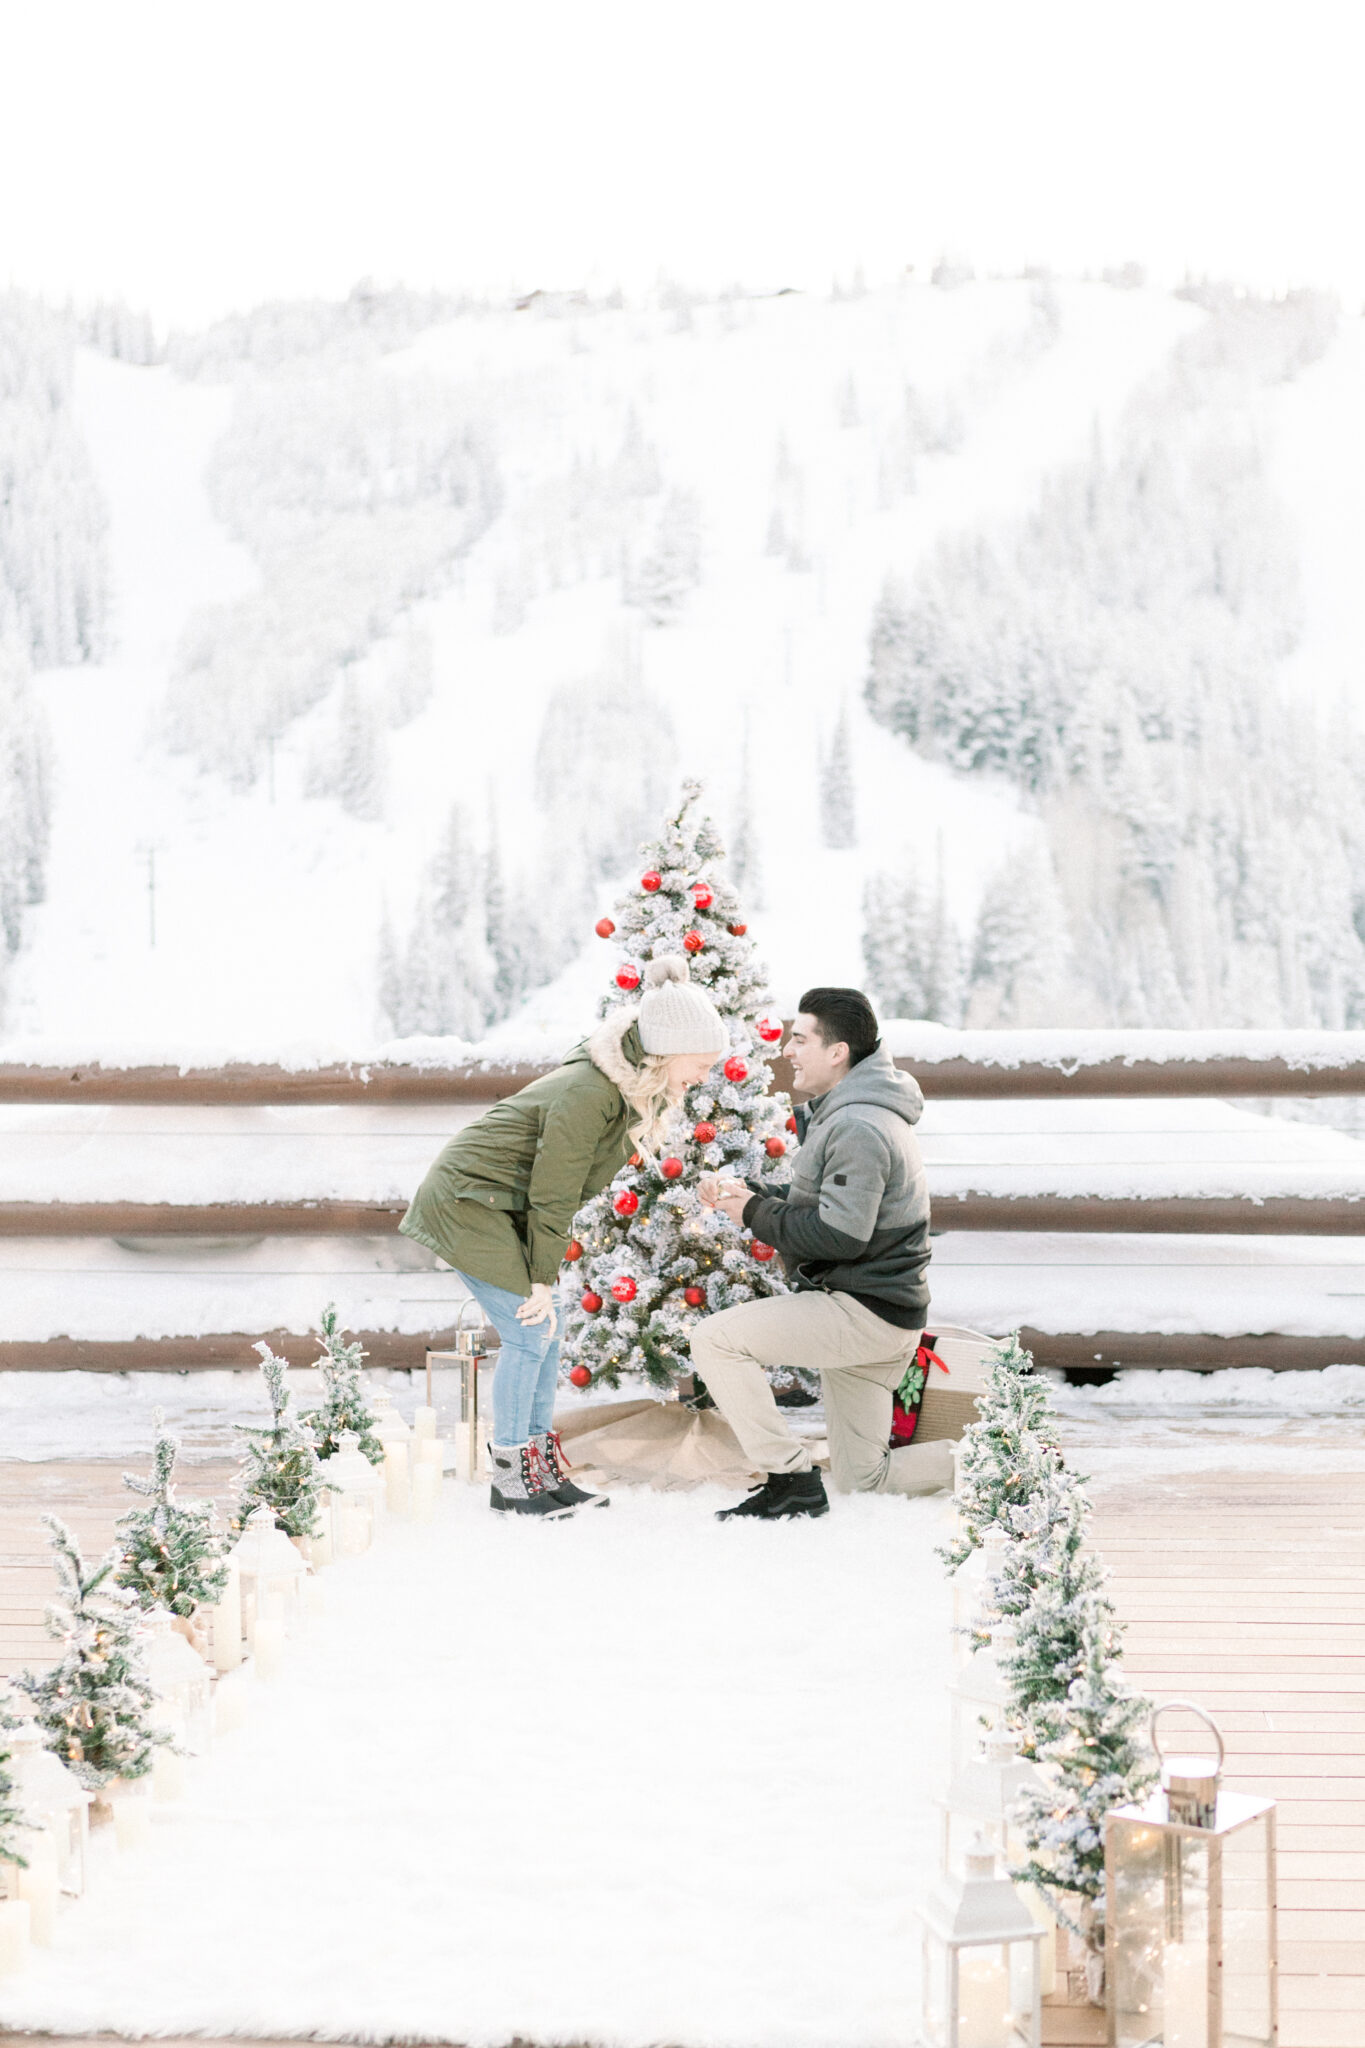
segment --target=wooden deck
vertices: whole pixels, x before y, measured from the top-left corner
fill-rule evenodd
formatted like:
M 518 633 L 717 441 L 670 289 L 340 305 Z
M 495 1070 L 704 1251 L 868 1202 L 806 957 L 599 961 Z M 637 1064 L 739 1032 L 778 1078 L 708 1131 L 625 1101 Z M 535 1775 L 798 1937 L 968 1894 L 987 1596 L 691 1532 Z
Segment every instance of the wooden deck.
M 1365 2048 L 1365 1475 L 1252 1475 L 1219 1472 L 1169 1478 L 1097 1492 L 1096 1537 L 1114 1573 L 1119 1606 L 1128 1625 L 1127 1666 L 1133 1681 L 1157 1697 L 1191 1696 L 1216 1716 L 1229 1743 L 1229 1783 L 1279 1800 L 1282 2048 Z M 62 1514 L 92 1554 L 109 1541 L 115 1517 L 130 1503 L 117 1466 L 105 1463 L 0 1465 L 0 1672 L 46 1660 L 40 1608 L 53 1589 L 38 1516 L 46 1508 Z M 193 1467 L 194 1491 L 226 1498 L 227 1462 Z

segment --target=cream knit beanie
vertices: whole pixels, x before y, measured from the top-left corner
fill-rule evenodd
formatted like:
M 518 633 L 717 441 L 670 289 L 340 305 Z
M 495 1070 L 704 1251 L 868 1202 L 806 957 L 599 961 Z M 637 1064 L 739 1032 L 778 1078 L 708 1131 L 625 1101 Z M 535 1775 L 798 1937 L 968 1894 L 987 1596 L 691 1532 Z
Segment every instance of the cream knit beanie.
M 727 1029 L 707 995 L 690 981 L 687 962 L 677 955 L 653 958 L 644 969 L 645 990 L 639 1005 L 639 1033 L 644 1050 L 648 1055 L 717 1054 L 727 1050 L 730 1042 Z

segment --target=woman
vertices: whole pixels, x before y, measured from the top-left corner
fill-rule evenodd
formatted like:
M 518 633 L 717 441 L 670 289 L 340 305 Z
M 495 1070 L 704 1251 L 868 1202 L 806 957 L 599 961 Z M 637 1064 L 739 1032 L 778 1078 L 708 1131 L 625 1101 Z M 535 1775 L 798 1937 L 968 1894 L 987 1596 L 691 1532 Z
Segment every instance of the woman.
M 552 1422 L 559 1359 L 553 1293 L 575 1212 L 609 1183 L 634 1149 L 654 1150 L 688 1087 L 704 1078 L 729 1043 L 728 1031 L 706 994 L 690 982 L 686 960 L 670 956 L 649 962 L 639 1007 L 615 1009 L 561 1066 L 495 1106 L 447 1143 L 421 1185 L 399 1228 L 455 1268 L 499 1334 L 501 1345 L 494 1377 L 491 1506 L 498 1511 L 563 1516 L 585 1503 L 609 1504 L 571 1484 Z

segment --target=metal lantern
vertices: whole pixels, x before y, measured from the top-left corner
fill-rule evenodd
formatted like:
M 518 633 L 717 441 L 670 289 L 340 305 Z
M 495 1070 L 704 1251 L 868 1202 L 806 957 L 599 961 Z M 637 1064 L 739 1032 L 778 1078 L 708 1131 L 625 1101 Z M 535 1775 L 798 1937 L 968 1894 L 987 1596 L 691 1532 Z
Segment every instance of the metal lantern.
M 944 1872 L 920 1912 L 923 1930 L 920 2042 L 926 2048 L 1039 2048 L 1041 2034 L 1041 1996 L 1040 1949 L 1044 1935 L 1008 1878 L 996 1874 L 994 1849 L 982 1836 L 967 1850 L 963 1875 Z
M 1023 1793 L 1042 1788 L 1044 1782 L 1037 1768 L 1020 1756 L 1014 1736 L 1000 1727 L 985 1735 L 974 1757 L 952 1776 L 945 1799 L 941 1799 L 941 1868 L 946 1872 L 963 1869 L 968 1847 L 980 1834 L 1008 1864 L 1025 1862 L 1025 1845 L 1011 1818 L 1016 1805 Z M 1037 1888 L 1021 1884 L 1019 1893 L 1044 1938 L 1040 1957 L 1041 1993 L 1046 1998 L 1055 1991 L 1057 1934 L 1056 1921 Z
M 983 1737 L 1002 1726 L 1010 1695 L 1001 1667 L 1001 1658 L 1013 1653 L 1017 1634 L 1012 1622 L 993 1619 L 990 1623 L 991 1641 L 977 1649 L 950 1682 L 950 1767 L 954 1777 L 967 1768 L 978 1755 Z
M 240 1539 L 229 1554 L 240 1574 L 243 1631 L 249 1643 L 254 1643 L 256 1618 L 277 1605 L 286 1632 L 297 1632 L 303 1621 L 302 1584 L 309 1567 L 289 1538 L 276 1526 L 272 1509 L 262 1505 L 251 1512 Z
M 326 1463 L 326 1476 L 335 1489 L 328 1497 L 334 1554 L 340 1557 L 360 1555 L 371 1546 L 379 1503 L 385 1492 L 384 1477 L 359 1449 L 359 1439 L 357 1433 L 346 1431 L 340 1435 L 340 1447 Z
M 56 1847 L 59 1883 L 62 1891 L 77 1897 L 85 1890 L 88 1847 L 88 1811 L 94 1797 L 46 1745 L 43 1732 L 36 1722 L 28 1721 L 5 1733 L 3 1742 L 10 1753 L 9 1771 L 15 1785 L 16 1802 L 27 1826 L 48 1832 Z
M 480 1305 L 471 1295 L 461 1303 L 456 1322 L 454 1348 L 449 1351 L 428 1351 L 426 1357 L 430 1401 L 430 1373 L 433 1366 L 453 1366 L 460 1374 L 460 1400 L 456 1439 L 456 1470 L 461 1478 L 473 1482 L 486 1467 L 483 1439 L 485 1415 L 491 1416 L 491 1369 L 483 1342 L 483 1313 Z M 466 1320 L 472 1309 L 473 1321 Z
M 1111 2048 L 1271 2048 L 1277 2040 L 1275 1802 L 1224 1791 L 1219 1783 L 1225 1748 L 1217 1728 L 1202 1709 L 1174 1700 L 1153 1711 L 1151 1737 L 1161 1763 L 1161 1787 L 1142 1805 L 1121 1807 L 1106 1816 L 1106 1970 Z M 1159 1715 L 1178 1708 L 1194 1714 L 1212 1732 L 1217 1754 L 1163 1756 L 1156 1736 Z
M 147 1618 L 151 1634 L 145 1648 L 148 1677 L 159 1696 L 175 1710 L 189 1748 L 198 1754 L 208 1749 L 211 1726 L 211 1691 L 208 1667 L 180 1632 L 175 1629 L 169 1612 L 154 1609 Z

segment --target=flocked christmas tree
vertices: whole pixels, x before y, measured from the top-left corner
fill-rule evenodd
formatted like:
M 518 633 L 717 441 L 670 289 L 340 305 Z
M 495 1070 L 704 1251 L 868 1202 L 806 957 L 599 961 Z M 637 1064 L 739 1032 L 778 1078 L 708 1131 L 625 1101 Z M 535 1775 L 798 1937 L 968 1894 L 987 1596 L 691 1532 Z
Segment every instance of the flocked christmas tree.
M 9 1711 L 4 1697 L 0 1695 L 0 1862 L 27 1867 L 27 1860 L 19 1851 L 15 1836 L 24 1823 L 24 1814 L 19 1804 L 17 1791 L 10 1768 L 12 1756 L 5 1742 L 5 1731 L 19 1725 L 17 1718 Z
M 117 1525 L 122 1534 L 116 1584 L 131 1591 L 142 1609 L 163 1608 L 184 1619 L 193 1615 L 196 1606 L 215 1602 L 227 1581 L 224 1538 L 216 1529 L 213 1503 L 205 1500 L 178 1501 L 172 1478 L 181 1444 L 163 1428 L 163 1410 L 154 1411 L 155 1434 L 150 1475 L 145 1478 L 125 1472 L 124 1483 L 148 1503 L 122 1516 Z
M 682 956 L 728 1026 L 731 1043 L 705 1081 L 691 1089 L 659 1158 L 637 1155 L 578 1216 L 567 1256 L 573 1267 L 572 1295 L 564 1320 L 561 1360 L 575 1384 L 618 1384 L 622 1374 L 641 1374 L 660 1386 L 689 1369 L 689 1332 L 699 1318 L 737 1303 L 786 1291 L 773 1249 L 699 1202 L 696 1186 L 705 1172 L 742 1178 L 787 1178 L 796 1125 L 786 1096 L 770 1094 L 772 1053 L 782 1035 L 738 898 L 720 871 L 725 849 L 714 827 L 699 811 L 700 785 L 690 781 L 659 839 L 643 848 L 642 875 L 596 931 L 617 946 L 614 984 L 601 1013 L 637 1000 L 647 962 L 664 955 Z
M 324 1351 L 316 1366 L 325 1384 L 323 1405 L 303 1417 L 311 1432 L 318 1458 L 324 1461 L 339 1451 L 342 1433 L 349 1431 L 357 1436 L 359 1450 L 376 1466 L 384 1461 L 384 1448 L 373 1429 L 374 1417 L 362 1376 L 366 1354 L 359 1341 L 346 1342 L 338 1327 L 336 1304 L 327 1304 L 318 1323 Z
M 52 1544 L 61 1597 L 47 1608 L 46 1627 L 61 1647 L 57 1662 L 44 1674 L 20 1673 L 14 1682 L 32 1701 L 34 1717 L 43 1729 L 47 1743 L 87 1789 L 98 1790 L 116 1778 L 131 1780 L 145 1775 L 151 1767 L 156 1747 L 170 1745 L 171 1737 L 152 1723 L 157 1696 L 146 1674 L 139 1641 L 140 1612 L 133 1594 L 114 1583 L 120 1552 L 116 1546 L 93 1568 L 87 1567 L 69 1529 L 54 1515 L 43 1516 Z
M 987 1372 L 987 1389 L 977 1402 L 979 1420 L 965 1430 L 958 1461 L 959 1477 L 956 1501 L 960 1525 L 959 1534 L 938 1553 L 955 1572 L 984 1540 L 990 1529 L 1002 1521 L 1008 1508 L 1029 1504 L 1047 1472 L 1061 1462 L 1046 1384 L 1032 1374 L 1032 1356 L 1020 1346 L 1016 1333 L 998 1344 Z
M 1012 1624 L 1015 1640 L 1000 1664 L 1010 1695 L 1008 1720 L 1024 1756 L 1036 1761 L 1063 1730 L 1068 1690 L 1081 1673 L 1089 1642 L 1102 1640 L 1115 1655 L 1119 1644 L 1118 1624 L 1105 1590 L 1106 1573 L 1087 1542 L 1088 1501 L 1081 1487 L 1060 1466 L 1047 1469 L 1031 1502 L 1007 1509 L 1002 1525 L 1010 1540 L 1001 1570 L 989 1582 L 988 1600 L 995 1613 Z
M 271 1425 L 263 1428 L 235 1425 L 250 1439 L 238 1481 L 238 1507 L 233 1524 L 241 1528 L 254 1509 L 270 1507 L 278 1527 L 291 1537 L 308 1537 L 318 1532 L 321 1495 L 330 1489 L 323 1475 L 310 1429 L 293 1411 L 292 1396 L 284 1383 L 288 1367 L 263 1341 L 254 1346 L 261 1355 L 261 1367 L 272 1411 Z

